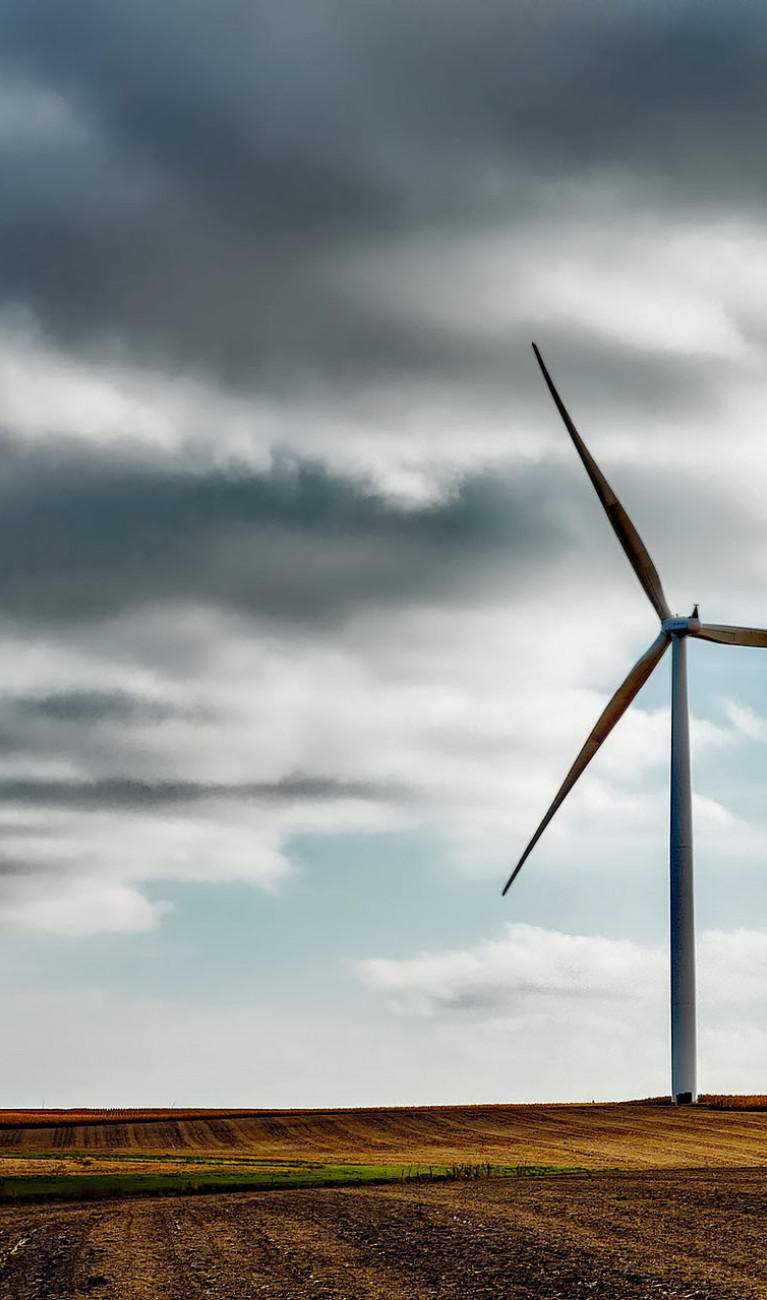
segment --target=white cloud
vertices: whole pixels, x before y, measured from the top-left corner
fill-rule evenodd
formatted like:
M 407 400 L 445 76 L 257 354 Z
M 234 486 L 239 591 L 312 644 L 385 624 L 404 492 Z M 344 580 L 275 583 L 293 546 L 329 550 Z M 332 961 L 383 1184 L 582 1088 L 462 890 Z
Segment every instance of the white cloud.
M 45 340 L 30 319 L 7 313 L 0 321 L 0 417 L 5 427 L 27 441 L 67 437 L 75 441 L 113 447 L 127 457 L 138 455 L 160 458 L 183 450 L 191 467 L 195 458 L 206 464 L 226 463 L 231 458 L 263 468 L 269 464 L 272 424 L 267 409 L 242 401 L 191 377 L 147 370 L 109 353 L 87 357 L 71 354 Z M 215 443 L 208 437 L 211 427 L 217 430 Z
M 716 1001 L 737 1003 L 767 1001 L 767 932 L 760 930 L 750 930 L 742 927 L 729 931 L 710 930 L 702 932 L 698 945 L 698 958 L 700 970 L 700 992 L 702 1001 L 707 1003 Z
M 564 197 L 561 186 L 548 191 L 549 212 L 536 211 L 534 227 L 496 227 L 438 238 L 433 233 L 356 257 L 347 253 L 336 271 L 367 291 L 375 303 L 388 302 L 391 310 L 470 337 L 499 337 L 523 323 L 532 330 L 569 324 L 648 350 L 729 357 L 744 352 L 744 341 L 729 311 L 749 309 L 767 280 L 767 245 L 760 231 L 727 221 L 693 228 L 649 220 L 644 212 L 615 223 L 612 212 L 602 222 L 593 213 L 594 186 L 589 187 L 589 219 L 571 218 L 565 243 L 556 206 Z M 578 197 L 571 191 L 567 196 L 571 210 Z
M 373 958 L 358 964 L 359 976 L 392 999 L 397 1007 L 425 1013 L 466 1010 L 495 1019 L 530 1014 L 536 1000 L 545 999 L 547 1016 L 559 999 L 558 1015 L 568 1016 L 570 1000 L 638 1001 L 659 1005 L 665 994 L 668 966 L 666 950 L 606 936 L 574 935 L 523 924 L 510 923 L 502 939 L 485 941 L 472 950 L 427 954 L 400 960 Z M 732 931 L 703 931 L 698 940 L 700 998 L 705 1003 L 767 1001 L 767 931 L 740 928 Z
M 144 932 L 156 929 L 163 915 L 170 910 L 170 904 L 160 900 L 150 901 L 138 890 L 118 880 L 82 874 L 69 877 L 18 879 L 0 895 L 0 927 L 16 931 L 58 935 L 73 938 L 95 933 L 108 934 Z
M 472 1009 L 496 1014 L 507 1007 L 510 1015 L 518 1014 L 520 1002 L 532 998 L 640 998 L 651 996 L 662 976 L 663 964 L 660 955 L 629 941 L 567 934 L 522 924 L 509 924 L 505 939 L 486 941 L 475 950 L 423 956 L 409 960 L 370 959 L 361 965 L 362 976 L 373 986 L 394 997 L 398 1005 L 412 1005 L 419 1010 Z
M 764 1079 L 767 1072 L 767 1033 L 762 1016 L 759 1024 L 751 1023 L 741 1017 L 727 1023 L 707 1023 L 711 1020 L 704 1010 L 705 1021 L 698 1039 L 702 1075 L 706 1080 L 706 1091 L 717 1094 L 764 1095 Z
M 741 704 L 734 700 L 724 700 L 723 705 L 725 712 L 736 732 L 750 740 L 762 741 L 767 739 L 767 723 L 764 718 L 758 715 L 753 708 Z

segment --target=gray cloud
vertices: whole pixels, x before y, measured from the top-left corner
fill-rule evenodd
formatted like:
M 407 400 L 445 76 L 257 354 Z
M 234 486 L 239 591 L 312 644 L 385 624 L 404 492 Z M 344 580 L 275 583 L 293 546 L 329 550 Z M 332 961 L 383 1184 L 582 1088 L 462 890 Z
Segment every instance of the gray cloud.
M 448 1012 L 483 1013 L 508 1013 L 510 1001 L 533 999 L 600 1000 L 606 995 L 604 989 L 593 989 L 573 988 L 563 981 L 560 985 L 553 984 L 542 988 L 533 982 L 515 982 L 513 987 L 498 981 L 480 989 L 447 993 L 442 997 L 434 998 L 435 1007 Z
M 26 77 L 29 119 L 35 120 L 34 95 L 57 93 L 69 107 L 69 128 L 40 109 L 38 131 L 3 147 L 7 192 L 0 221 L 0 272 L 5 300 L 26 303 L 57 336 L 95 344 L 118 338 L 150 357 L 287 388 L 302 376 L 360 383 L 378 375 L 462 375 L 469 380 L 507 377 L 511 348 L 456 339 L 354 291 L 337 272 L 345 248 L 367 248 L 417 232 L 535 223 L 541 211 L 558 212 L 565 240 L 569 204 L 559 182 L 599 183 L 597 205 L 614 205 L 614 218 L 638 208 L 762 212 L 764 200 L 761 129 L 766 97 L 761 62 L 767 16 L 752 4 L 598 5 L 438 4 L 425 11 L 406 0 L 315 0 L 254 7 L 235 0 L 211 7 L 201 3 L 117 4 L 11 0 L 0 18 L 0 38 L 9 74 Z
M 212 711 L 180 707 L 164 699 L 142 697 L 127 691 L 69 689 L 6 697 L 0 709 L 0 748 L 7 757 L 49 761 L 54 755 L 69 762 L 75 756 L 79 762 L 86 761 L 94 770 L 103 771 L 124 763 L 126 743 L 129 751 L 135 748 L 138 735 L 147 729 L 174 721 L 204 725 L 212 720 Z
M 101 722 L 144 725 L 167 720 L 174 717 L 188 716 L 188 711 L 178 709 L 165 701 L 143 698 L 121 691 L 70 690 L 14 699 L 11 706 L 12 712 L 21 718 L 56 723 L 88 725 Z
M 298 774 L 270 782 L 230 783 L 211 783 L 177 780 L 144 781 L 125 777 L 109 777 L 93 780 L 0 779 L 0 804 L 12 804 L 18 807 L 32 806 L 86 811 L 149 810 L 178 805 L 235 801 L 280 804 L 308 801 L 346 800 L 383 801 L 408 797 L 403 787 L 390 784 L 345 780 L 330 776 L 305 776 Z
M 100 773 L 125 771 L 125 763 L 143 749 L 145 765 L 151 761 L 148 756 L 152 749 L 152 729 L 175 723 L 200 727 L 199 735 L 205 735 L 204 727 L 213 720 L 213 710 L 198 708 L 184 708 L 166 699 L 141 697 L 128 691 L 109 690 L 65 689 L 26 695 L 7 695 L 0 707 L 0 751 L 26 774 L 29 770 L 50 772 L 50 762 L 64 762 L 65 770 L 74 763 L 74 770 Z M 22 783 L 21 801 L 26 802 Z M 6 804 L 16 796 L 8 794 Z
M 363 485 L 299 461 L 280 461 L 270 473 L 190 474 L 49 452 L 18 457 L 10 443 L 6 448 L 7 471 L 0 486 L 0 605 L 6 618 L 37 622 L 76 622 L 161 603 L 207 605 L 290 624 L 332 624 L 363 608 L 461 598 L 493 581 L 513 581 L 514 573 L 544 559 L 559 543 L 563 534 L 553 507 L 555 496 L 534 471 L 505 479 L 485 475 L 459 480 L 451 494 L 434 504 L 402 509 Z M 63 702 L 64 712 L 86 708 L 121 708 L 120 701 L 79 700 Z

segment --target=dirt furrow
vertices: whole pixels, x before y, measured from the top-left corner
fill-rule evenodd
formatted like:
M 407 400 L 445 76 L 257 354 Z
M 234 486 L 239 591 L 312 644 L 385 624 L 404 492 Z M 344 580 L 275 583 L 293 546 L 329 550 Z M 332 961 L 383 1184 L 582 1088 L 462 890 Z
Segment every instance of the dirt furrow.
M 311 1295 L 316 1300 L 430 1300 L 431 1293 L 404 1286 L 397 1270 L 390 1267 L 367 1267 L 345 1240 L 338 1239 L 330 1222 L 317 1227 L 299 1211 L 295 1216 L 271 1215 L 264 1212 L 274 1198 L 236 1198 L 174 1203 L 179 1226 L 178 1247 L 194 1280 L 218 1300 L 242 1300 L 243 1296 L 257 1295 L 265 1300 Z
M 89 1230 L 93 1221 L 102 1217 L 104 1212 L 68 1210 L 36 1217 L 28 1211 L 24 1217 L 17 1211 L 17 1219 L 4 1226 L 0 1259 L 0 1300 L 71 1300 L 92 1294 L 94 1287 L 102 1283 L 97 1253 L 89 1241 Z
M 351 1247 L 369 1270 L 389 1266 L 410 1279 L 411 1292 L 454 1300 L 553 1300 L 592 1297 L 596 1300 L 645 1300 L 656 1295 L 677 1298 L 699 1296 L 709 1300 L 744 1300 L 765 1294 L 758 1287 L 728 1286 L 728 1282 L 701 1277 L 668 1257 L 605 1251 L 600 1241 L 569 1241 L 541 1215 L 538 1221 L 484 1213 L 482 1205 L 456 1191 L 446 1204 L 438 1198 L 439 1189 L 424 1188 L 421 1195 L 415 1189 L 298 1194 L 276 1198 L 261 1211 L 268 1216 L 272 1232 L 275 1218 L 300 1216 L 321 1231 L 328 1226 Z
M 111 1204 L 109 1213 L 93 1226 L 90 1239 L 99 1263 L 98 1289 L 90 1288 L 89 1293 L 105 1300 L 180 1300 L 192 1300 L 201 1293 L 187 1273 L 176 1249 L 172 1224 L 173 1206 L 154 1201 L 126 1201 Z
M 734 1289 L 738 1295 L 767 1296 L 767 1191 L 762 1171 L 687 1172 L 683 1177 L 662 1174 L 538 1180 L 534 1183 L 495 1182 L 481 1188 L 437 1189 L 437 1197 L 465 1206 L 474 1204 L 484 1217 L 497 1216 L 526 1226 L 530 1232 L 542 1231 L 580 1248 L 598 1251 L 605 1258 L 639 1263 L 662 1259 L 664 1268 L 681 1270 L 705 1284 Z
M 257 1199 L 243 1198 L 232 1204 L 227 1217 L 227 1246 L 235 1246 L 240 1257 L 251 1253 L 254 1234 L 266 1240 L 274 1253 L 275 1270 L 272 1282 L 262 1286 L 264 1296 L 282 1297 L 285 1293 L 281 1288 L 288 1274 L 299 1289 L 295 1294 L 307 1294 L 327 1300 L 431 1300 L 433 1290 L 415 1285 L 406 1267 L 402 1269 L 398 1261 L 367 1260 L 344 1235 L 338 1233 L 332 1217 L 325 1217 L 319 1222 L 306 1212 L 307 1203 L 298 1198 L 292 1206 L 273 1197 Z

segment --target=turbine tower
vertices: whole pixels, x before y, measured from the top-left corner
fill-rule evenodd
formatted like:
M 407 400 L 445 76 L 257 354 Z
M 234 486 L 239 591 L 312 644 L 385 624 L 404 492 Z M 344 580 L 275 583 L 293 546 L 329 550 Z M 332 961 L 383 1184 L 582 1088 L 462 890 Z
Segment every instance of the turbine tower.
M 767 630 L 700 622 L 697 604 L 688 619 L 672 616 L 656 569 L 637 531 L 582 440 L 551 379 L 537 346 L 532 347 L 548 388 L 615 533 L 661 624 L 659 635 L 619 687 L 598 720 L 502 891 L 505 895 L 546 828 L 574 785 L 671 645 L 672 651 L 670 794 L 670 906 L 671 1096 L 676 1104 L 693 1103 L 697 1098 L 696 1065 L 696 1016 L 692 817 L 687 680 L 686 639 L 692 637 L 723 644 L 767 647 Z

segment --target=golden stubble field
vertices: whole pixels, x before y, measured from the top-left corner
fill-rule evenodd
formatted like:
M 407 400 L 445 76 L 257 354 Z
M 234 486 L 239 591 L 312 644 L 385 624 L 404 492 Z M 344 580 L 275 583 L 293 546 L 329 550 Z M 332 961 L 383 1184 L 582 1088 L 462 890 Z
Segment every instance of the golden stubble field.
M 112 1152 L 124 1170 L 132 1155 L 144 1164 L 146 1157 L 206 1157 L 213 1163 L 238 1159 L 341 1161 L 360 1163 L 402 1162 L 448 1164 L 489 1162 L 493 1164 L 575 1166 L 591 1169 L 619 1168 L 626 1170 L 735 1167 L 767 1167 L 767 1110 L 743 1109 L 749 1099 L 720 1100 L 684 1108 L 648 1102 L 580 1105 L 465 1106 L 340 1110 L 202 1111 L 0 1111 L 0 1173 L 16 1171 L 34 1155 L 50 1158 L 52 1165 L 86 1168 L 89 1157 L 98 1157 L 99 1168 Z

